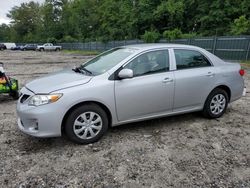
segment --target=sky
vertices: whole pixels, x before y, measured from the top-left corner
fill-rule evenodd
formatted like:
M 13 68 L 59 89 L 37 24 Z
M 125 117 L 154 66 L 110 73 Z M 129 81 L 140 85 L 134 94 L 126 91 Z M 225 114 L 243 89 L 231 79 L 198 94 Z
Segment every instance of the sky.
M 28 2 L 32 0 L 0 0 L 0 24 L 5 23 L 7 24 L 10 23 L 9 17 L 8 19 L 6 15 L 9 11 L 10 11 L 12 7 L 16 6 L 20 6 L 22 2 Z M 45 1 L 43 0 L 33 0 L 36 2 L 40 2 L 41 3 Z

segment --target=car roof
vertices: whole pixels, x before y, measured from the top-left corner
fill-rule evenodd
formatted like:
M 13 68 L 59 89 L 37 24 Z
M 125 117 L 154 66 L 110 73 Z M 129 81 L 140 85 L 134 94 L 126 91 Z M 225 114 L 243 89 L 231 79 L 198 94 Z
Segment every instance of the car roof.
M 125 48 L 130 48 L 138 50 L 140 54 L 140 52 L 154 49 L 167 48 L 183 48 L 193 50 L 197 50 L 201 52 L 207 56 L 213 63 L 214 65 L 225 64 L 225 62 L 213 54 L 206 50 L 202 48 L 196 46 L 180 44 L 166 43 L 149 43 L 147 44 L 139 44 L 123 46 Z
M 134 48 L 140 50 L 145 50 L 161 48 L 183 48 L 198 49 L 202 49 L 196 46 L 180 44 L 164 43 L 148 43 L 146 44 L 141 44 L 127 45 L 122 47 L 129 48 Z

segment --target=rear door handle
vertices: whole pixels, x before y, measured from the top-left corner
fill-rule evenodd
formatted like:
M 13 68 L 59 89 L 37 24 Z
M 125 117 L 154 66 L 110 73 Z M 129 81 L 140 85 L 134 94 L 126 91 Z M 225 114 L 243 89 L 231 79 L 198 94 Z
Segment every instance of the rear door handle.
M 215 73 L 209 72 L 206 74 L 206 76 L 211 77 L 215 76 Z
M 171 78 L 163 78 L 165 79 L 161 82 L 166 83 L 173 82 L 173 79 Z

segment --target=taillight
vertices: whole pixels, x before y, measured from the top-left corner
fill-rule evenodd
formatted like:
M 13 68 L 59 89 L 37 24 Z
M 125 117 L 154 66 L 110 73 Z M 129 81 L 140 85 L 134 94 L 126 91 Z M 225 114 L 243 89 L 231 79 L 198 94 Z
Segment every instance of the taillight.
M 243 70 L 242 68 L 240 71 L 239 69 L 239 74 L 242 76 L 244 76 L 245 72 L 244 68 Z

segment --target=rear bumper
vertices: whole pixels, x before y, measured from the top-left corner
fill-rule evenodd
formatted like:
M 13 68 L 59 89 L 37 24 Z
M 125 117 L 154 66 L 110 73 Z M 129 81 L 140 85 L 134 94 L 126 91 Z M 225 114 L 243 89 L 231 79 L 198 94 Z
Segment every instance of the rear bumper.
M 247 90 L 247 89 L 248 88 L 244 87 L 242 96 L 246 96 Z
M 244 96 L 244 91 L 246 87 L 245 86 L 244 79 L 241 77 L 238 79 L 231 80 L 231 86 L 230 84 L 231 94 L 231 98 L 230 102 L 231 102 L 235 101 L 239 99 L 243 96 Z

